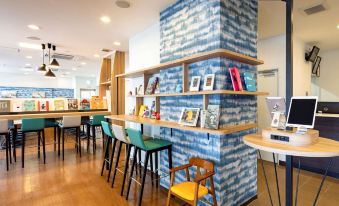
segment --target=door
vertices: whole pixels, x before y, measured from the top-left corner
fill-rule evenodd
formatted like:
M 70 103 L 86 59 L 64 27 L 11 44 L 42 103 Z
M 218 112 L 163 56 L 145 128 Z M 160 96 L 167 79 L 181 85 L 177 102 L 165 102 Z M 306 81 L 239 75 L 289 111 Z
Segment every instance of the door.
M 258 91 L 264 91 L 269 93 L 269 96 L 278 96 L 279 87 L 278 89 L 279 82 L 278 73 L 278 69 L 271 69 L 273 70 L 268 70 L 258 71 Z M 262 129 L 270 127 L 271 121 L 271 117 L 268 111 L 266 104 L 265 97 L 267 96 L 258 96 L 258 133 L 262 133 Z M 273 163 L 273 158 L 272 153 L 261 151 L 262 158 L 263 160 L 272 161 Z

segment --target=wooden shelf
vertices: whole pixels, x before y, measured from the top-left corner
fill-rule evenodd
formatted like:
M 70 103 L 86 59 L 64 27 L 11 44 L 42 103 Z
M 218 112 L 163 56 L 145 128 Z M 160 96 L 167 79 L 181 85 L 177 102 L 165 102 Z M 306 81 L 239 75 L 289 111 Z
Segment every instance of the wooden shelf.
M 227 50 L 223 49 L 217 49 L 215 50 L 201 53 L 187 57 L 172 61 L 160 64 L 152 67 L 140 69 L 135 71 L 129 72 L 122 74 L 117 75 L 114 77 L 129 78 L 136 77 L 140 77 L 144 75 L 145 74 L 152 74 L 157 73 L 162 69 L 178 66 L 185 64 L 189 64 L 195 62 L 209 59 L 219 57 L 221 57 L 252 65 L 259 65 L 265 63 L 261 60 L 258 60 L 258 59 L 241 54 Z
M 106 81 L 108 82 L 103 82 L 99 84 L 101 85 L 111 85 L 111 81 Z
M 210 129 L 197 127 L 184 126 L 179 124 L 175 122 L 172 122 L 160 120 L 156 120 L 148 118 L 143 118 L 138 116 L 130 115 L 109 115 L 111 116 L 106 116 L 104 117 L 112 120 L 125 121 L 143 124 L 170 128 L 183 130 L 197 132 L 221 135 L 229 134 L 241 131 L 250 129 L 258 127 L 256 126 L 258 125 L 254 123 L 231 126 L 224 127 L 217 130 Z
M 203 91 L 193 92 L 175 93 L 163 93 L 148 95 L 129 95 L 132 97 L 158 97 L 177 96 L 185 96 L 202 95 L 206 95 L 219 94 L 238 95 L 252 95 L 256 96 L 261 95 L 267 95 L 270 93 L 264 92 L 256 92 L 242 91 L 224 90 L 214 90 L 210 91 Z

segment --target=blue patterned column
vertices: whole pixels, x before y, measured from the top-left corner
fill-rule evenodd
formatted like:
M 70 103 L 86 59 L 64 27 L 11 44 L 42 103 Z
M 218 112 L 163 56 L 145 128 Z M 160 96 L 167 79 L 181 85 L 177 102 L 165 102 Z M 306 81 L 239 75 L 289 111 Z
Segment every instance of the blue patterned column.
M 250 56 L 256 57 L 257 27 L 257 0 L 180 0 L 160 13 L 161 50 L 160 55 L 162 63 L 191 55 L 220 48 L 226 49 Z M 173 141 L 173 167 L 187 163 L 189 158 L 197 156 L 214 162 L 216 166 L 215 182 L 218 205 L 240 205 L 256 195 L 257 191 L 257 181 L 256 154 L 254 150 L 243 144 L 242 137 L 247 134 L 257 132 L 253 129 L 226 135 L 209 135 L 201 133 L 173 129 L 172 134 L 169 128 L 161 128 L 161 137 Z M 221 110 L 220 127 L 248 123 L 255 123 L 257 116 L 257 100 L 255 96 L 228 95 L 209 95 L 209 104 L 220 105 Z M 257 67 L 222 58 L 214 58 L 188 65 L 190 77 L 199 75 L 203 78 L 205 74 L 215 73 L 215 89 L 232 89 L 228 68 L 235 66 L 242 72 L 247 71 L 255 72 Z M 203 108 L 203 96 L 179 96 L 177 97 L 161 97 L 160 102 L 161 119 L 169 121 L 178 121 L 182 107 Z M 174 67 L 160 71 L 160 93 L 174 93 L 176 85 L 182 83 L 182 67 Z M 168 170 L 168 159 L 166 151 L 161 153 L 161 170 Z M 184 172 L 179 172 L 176 176 L 176 183 L 186 180 Z M 169 179 L 162 179 L 160 184 L 168 189 Z

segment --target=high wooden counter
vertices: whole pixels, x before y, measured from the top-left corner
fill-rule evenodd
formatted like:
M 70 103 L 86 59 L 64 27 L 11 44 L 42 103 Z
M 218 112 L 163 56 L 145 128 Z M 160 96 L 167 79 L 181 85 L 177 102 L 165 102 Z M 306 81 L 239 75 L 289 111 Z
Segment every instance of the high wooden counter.
M 43 112 L 25 113 L 8 114 L 2 115 L 0 113 L 0 119 L 15 120 L 19 120 L 25 118 L 60 118 L 64 116 L 79 116 L 77 115 L 84 116 L 103 115 L 108 115 L 112 113 L 108 111 L 96 110 L 90 110 L 84 111 L 86 110 L 80 111 L 81 110 L 74 111 L 70 110 L 68 111 L 60 111 Z

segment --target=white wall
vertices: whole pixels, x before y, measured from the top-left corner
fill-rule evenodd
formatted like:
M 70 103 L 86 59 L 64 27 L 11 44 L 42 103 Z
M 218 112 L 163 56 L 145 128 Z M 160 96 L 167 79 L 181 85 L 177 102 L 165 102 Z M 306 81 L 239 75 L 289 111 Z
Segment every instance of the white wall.
M 320 66 L 320 78 L 314 77 L 312 80 L 312 94 L 315 95 L 319 95 L 320 102 L 321 101 L 332 101 L 339 102 L 339 92 L 338 88 L 339 66 L 339 49 L 335 49 L 337 50 L 333 50 L 322 52 L 321 51 L 320 57 L 321 55 L 322 59 Z
M 74 77 L 73 80 L 73 84 L 72 88 L 75 88 L 75 98 L 80 98 L 80 89 L 96 89 L 97 94 L 98 92 L 98 79 L 95 77 Z
M 60 78 L 60 77 L 53 79 L 49 79 L 44 77 L 44 76 L 37 73 L 34 75 L 22 75 L 7 73 L 1 73 L 0 82 L 0 86 L 17 87 L 26 87 L 47 88 L 73 88 L 73 82 L 72 78 Z

